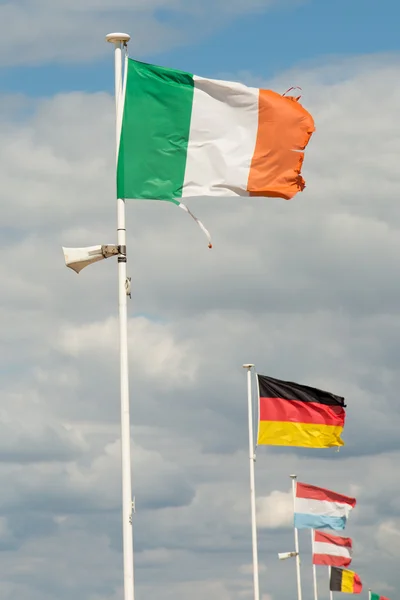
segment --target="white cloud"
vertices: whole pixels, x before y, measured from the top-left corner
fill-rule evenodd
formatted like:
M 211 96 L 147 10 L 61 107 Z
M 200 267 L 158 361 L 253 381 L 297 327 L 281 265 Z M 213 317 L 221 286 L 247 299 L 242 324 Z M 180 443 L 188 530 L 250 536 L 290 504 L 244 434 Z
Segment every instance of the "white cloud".
M 185 340 L 175 340 L 172 326 L 153 322 L 143 317 L 138 317 L 128 322 L 128 332 L 130 356 L 130 360 L 145 377 L 160 381 L 164 388 L 172 385 L 175 389 L 186 386 L 194 381 L 197 369 L 196 352 L 192 344 Z M 116 318 L 110 318 L 103 322 L 65 328 L 60 334 L 58 341 L 59 347 L 69 355 L 82 360 L 85 356 L 95 358 L 103 363 L 104 367 L 117 356 L 119 351 L 118 322 Z
M 398 556 L 400 549 L 400 528 L 398 520 L 387 520 L 380 524 L 376 533 L 376 538 L 380 551 L 384 553 L 385 555 L 394 557 Z
M 293 498 L 292 491 L 286 492 L 281 492 L 275 489 L 269 496 L 257 498 L 257 520 L 259 527 L 269 529 L 293 527 Z
M 200 3 L 195 0 L 137 0 L 133 3 L 129 0 L 83 0 L 85 2 L 60 0 L 53 2 L 49 0 L 14 0 L 0 3 L 0 21 L 3 27 L 3 34 L 0 44 L 1 65 L 79 62 L 88 62 L 111 53 L 104 40 L 106 34 L 112 31 L 120 31 L 122 22 L 131 35 L 130 51 L 138 57 L 150 52 L 160 52 L 203 37 L 215 30 L 224 27 L 228 22 L 244 13 L 263 12 L 277 4 L 277 0 L 238 0 L 228 2 L 224 0 L 205 0 Z M 22 42 L 11 52 L 16 39 Z M 285 0 L 290 4 L 297 4 L 300 0 Z M 168 13 L 168 19 L 162 18 L 161 12 Z
M 232 596 L 226 585 L 220 581 L 213 581 L 205 582 L 200 580 L 187 583 L 177 584 L 166 591 L 166 598 L 169 600 L 176 598 L 178 600 L 186 600 L 189 594 L 193 600 L 201 600 L 205 597 L 214 597 L 223 600 L 231 600 Z
M 240 567 L 240 572 L 247 575 L 252 575 L 254 570 L 253 568 L 253 564 L 252 563 L 250 564 L 245 564 Z M 259 568 L 259 572 L 263 573 L 266 569 L 267 568 L 263 565 L 260 565 Z

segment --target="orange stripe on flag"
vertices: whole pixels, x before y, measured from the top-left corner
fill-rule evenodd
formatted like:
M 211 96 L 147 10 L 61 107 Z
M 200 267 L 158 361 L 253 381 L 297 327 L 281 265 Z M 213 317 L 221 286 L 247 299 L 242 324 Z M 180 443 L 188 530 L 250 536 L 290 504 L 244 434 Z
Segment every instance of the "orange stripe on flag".
M 315 128 L 313 118 L 299 103 L 295 97 L 282 96 L 272 91 L 259 89 L 259 108 L 257 137 L 249 174 L 247 190 L 251 196 L 260 196 L 279 197 L 290 200 L 298 191 L 304 190 L 305 183 L 300 174 L 304 156 L 304 151 Z

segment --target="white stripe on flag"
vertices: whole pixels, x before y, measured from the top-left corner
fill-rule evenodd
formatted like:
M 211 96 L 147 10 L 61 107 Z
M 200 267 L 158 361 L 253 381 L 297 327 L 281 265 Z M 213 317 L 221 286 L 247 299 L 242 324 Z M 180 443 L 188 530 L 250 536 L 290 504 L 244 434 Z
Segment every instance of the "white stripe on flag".
M 348 504 L 325 501 L 302 498 L 296 498 L 295 503 L 295 513 L 304 514 L 321 515 L 333 517 L 348 517 L 352 507 Z
M 320 542 L 314 542 L 314 554 L 320 554 L 334 556 L 340 556 L 347 557 L 351 558 L 352 553 L 349 547 L 336 545 L 328 543 Z
M 212 80 L 194 76 L 194 91 L 183 193 L 183 197 L 208 195 L 209 196 L 248 196 L 247 187 L 251 163 L 255 148 L 258 128 L 258 111 L 259 89 L 250 88 L 238 83 Z

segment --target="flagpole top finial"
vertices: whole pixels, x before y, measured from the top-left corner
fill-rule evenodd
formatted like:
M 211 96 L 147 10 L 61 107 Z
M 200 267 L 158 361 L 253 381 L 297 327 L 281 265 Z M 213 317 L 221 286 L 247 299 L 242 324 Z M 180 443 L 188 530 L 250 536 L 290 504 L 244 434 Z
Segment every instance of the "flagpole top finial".
M 297 479 L 297 475 L 295 474 L 290 474 L 290 478 L 293 479 Z
M 242 364 L 243 368 L 248 369 L 250 369 L 254 367 L 256 365 L 252 364 L 243 364 L 243 366 Z
M 121 43 L 125 43 L 129 42 L 131 38 L 129 34 L 125 33 L 118 32 L 114 32 L 114 33 L 107 34 L 105 38 L 107 42 L 115 44 L 121 42 Z

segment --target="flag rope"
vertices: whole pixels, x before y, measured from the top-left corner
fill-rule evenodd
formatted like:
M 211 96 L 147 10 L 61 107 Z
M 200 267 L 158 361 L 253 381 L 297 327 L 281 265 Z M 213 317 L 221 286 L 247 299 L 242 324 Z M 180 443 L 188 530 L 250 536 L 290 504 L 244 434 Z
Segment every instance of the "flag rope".
M 175 203 L 182 209 L 189 214 L 198 225 L 203 232 L 206 236 L 208 240 L 208 248 L 212 249 L 212 245 L 211 236 L 209 232 L 205 227 L 201 221 L 194 215 L 186 205 L 180 202 Z

